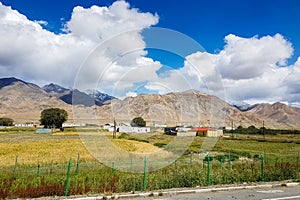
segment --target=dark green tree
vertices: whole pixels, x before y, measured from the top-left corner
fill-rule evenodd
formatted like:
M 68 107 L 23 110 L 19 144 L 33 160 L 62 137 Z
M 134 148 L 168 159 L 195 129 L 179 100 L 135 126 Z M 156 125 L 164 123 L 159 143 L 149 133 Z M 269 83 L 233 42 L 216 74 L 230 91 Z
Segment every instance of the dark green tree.
M 248 129 L 255 130 L 257 128 L 253 125 L 252 125 L 248 127 Z
M 14 122 L 11 118 L 3 117 L 5 118 L 0 118 L 0 126 L 12 126 Z
M 240 125 L 236 128 L 238 129 L 242 129 L 244 128 Z
M 62 124 L 68 119 L 68 115 L 66 111 L 64 109 L 54 108 L 49 108 L 51 109 L 46 109 L 42 111 L 41 116 L 41 117 L 40 121 L 42 125 L 44 125 L 45 128 L 62 128 Z
M 136 118 L 132 119 L 131 123 L 130 123 L 132 127 L 145 127 L 146 125 L 146 121 L 141 117 L 134 117 Z

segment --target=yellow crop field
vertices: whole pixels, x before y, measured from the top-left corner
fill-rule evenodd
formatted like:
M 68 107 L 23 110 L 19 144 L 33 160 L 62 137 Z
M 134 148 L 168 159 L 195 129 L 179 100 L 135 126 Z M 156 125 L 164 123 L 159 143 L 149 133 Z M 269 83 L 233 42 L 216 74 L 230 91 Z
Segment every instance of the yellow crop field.
M 7 166 L 14 165 L 16 154 L 18 157 L 18 163 L 20 164 L 33 165 L 37 165 L 37 163 L 43 164 L 56 163 L 66 163 L 70 157 L 71 158 L 76 159 L 79 152 L 80 154 L 81 160 L 89 161 L 94 160 L 93 158 L 83 145 L 80 140 L 57 140 L 53 141 L 41 141 L 19 142 L 14 142 L 0 143 L 0 157 L 1 163 L 0 161 L 0 166 Z
M 29 165 L 46 164 L 67 163 L 69 158 L 76 160 L 79 152 L 80 154 L 80 160 L 87 162 L 96 160 L 85 146 L 85 143 L 81 141 L 77 132 L 69 132 L 61 133 L 56 133 L 49 135 L 37 135 L 33 133 L 25 133 L 21 136 L 12 133 L 2 134 L 0 144 L 0 166 L 10 166 L 14 165 L 16 156 L 18 156 L 18 164 Z M 118 148 L 126 152 L 130 152 L 136 154 L 147 154 L 161 151 L 160 153 L 162 157 L 171 155 L 168 151 L 163 151 L 159 148 L 149 143 L 123 139 L 112 139 L 108 136 L 108 141 L 109 141 Z M 86 133 L 80 133 L 81 136 L 96 136 L 100 133 L 88 132 Z M 109 154 L 105 148 L 101 148 L 102 154 Z

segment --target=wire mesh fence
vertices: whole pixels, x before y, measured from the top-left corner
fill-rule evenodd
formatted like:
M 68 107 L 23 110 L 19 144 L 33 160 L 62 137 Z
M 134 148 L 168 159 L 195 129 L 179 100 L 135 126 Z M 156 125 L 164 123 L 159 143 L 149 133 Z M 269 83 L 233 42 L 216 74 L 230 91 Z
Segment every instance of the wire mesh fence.
M 300 178 L 299 171 L 299 153 L 295 153 L 287 158 L 282 158 L 270 153 L 264 153 L 240 157 L 236 156 L 234 152 L 227 152 L 223 155 L 209 155 L 204 158 L 195 153 L 186 155 L 182 157 L 166 167 L 154 171 L 150 169 L 158 163 L 146 157 L 138 162 L 142 162 L 144 167 L 144 173 L 134 173 L 134 167 L 138 165 L 129 159 L 128 162 L 120 161 L 111 162 L 110 166 L 104 165 L 98 162 L 88 162 L 80 160 L 80 153 L 77 158 L 68 160 L 64 163 L 53 163 L 30 165 L 26 165 L 21 162 L 17 155 L 13 166 L 0 167 L 0 198 L 16 198 L 48 196 L 62 196 L 88 194 L 93 194 L 97 193 L 108 194 L 119 192 L 131 192 L 147 190 L 154 190 L 170 188 L 189 187 L 223 184 L 275 181 Z M 119 171 L 117 167 L 121 165 L 128 167 L 127 171 Z

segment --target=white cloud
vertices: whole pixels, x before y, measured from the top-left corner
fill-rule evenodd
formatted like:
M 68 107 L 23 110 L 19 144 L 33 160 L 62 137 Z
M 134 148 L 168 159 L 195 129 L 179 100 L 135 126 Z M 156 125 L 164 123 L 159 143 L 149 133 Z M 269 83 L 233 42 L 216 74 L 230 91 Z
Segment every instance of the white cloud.
M 82 84 L 88 82 L 93 83 L 100 77 L 93 77 L 99 69 L 107 67 L 99 65 L 114 62 L 116 55 L 129 49 L 138 49 L 133 53 L 131 53 L 127 60 L 123 59 L 119 66 L 127 65 L 124 68 L 136 67 L 135 61 L 147 54 L 144 50 L 145 44 L 140 33 L 143 29 L 150 27 L 158 22 L 158 16 L 147 13 L 141 13 L 139 10 L 130 8 L 129 4 L 124 1 L 117 1 L 109 7 L 103 7 L 93 6 L 89 8 L 75 7 L 70 20 L 66 23 L 64 28 L 67 32 L 63 34 L 55 34 L 45 29 L 41 25 L 47 24 L 43 21 L 38 20 L 32 21 L 17 11 L 5 6 L 0 3 L 0 65 L 2 77 L 13 76 L 26 79 L 39 84 L 45 84 L 50 82 L 54 82 L 68 87 L 72 87 L 81 65 L 92 50 L 100 44 L 121 33 L 126 33 L 116 40 L 110 40 L 106 47 L 112 51 L 106 51 L 98 61 L 102 61 L 98 65 L 94 65 L 90 72 L 84 71 L 89 76 L 85 76 L 85 80 L 82 80 Z
M 290 42 L 284 39 L 282 35 L 278 34 L 274 36 L 265 36 L 260 38 L 256 37 L 248 38 L 242 38 L 231 34 L 227 36 L 226 35 L 225 40 L 226 44 L 224 48 L 218 55 L 219 59 L 217 65 L 222 74 L 222 78 L 234 79 L 236 80 L 254 78 L 263 74 L 267 70 L 271 68 L 275 69 L 280 66 L 286 66 L 286 60 L 293 54 L 293 49 Z
M 47 26 L 48 24 L 48 22 L 43 20 L 34 20 L 34 22 L 39 24 L 43 26 Z
M 137 93 L 133 92 L 127 92 L 125 97 L 136 97 L 137 95 Z
M 300 58 L 293 66 L 287 66 L 287 59 L 291 57 L 293 53 L 293 49 L 291 43 L 285 39 L 282 35 L 278 34 L 271 36 L 243 38 L 231 34 L 225 37 L 226 44 L 223 50 L 215 54 L 197 52 L 187 56 L 184 66 L 177 70 L 172 70 L 168 76 L 163 76 L 154 83 L 149 82 L 147 89 L 158 90 L 160 94 L 166 92 L 166 88 L 171 88 L 175 91 L 181 91 L 191 89 L 191 88 L 214 94 L 222 98 L 226 95 L 226 100 L 230 102 L 248 102 L 248 103 L 284 101 L 294 105 L 299 105 L 300 93 L 300 86 L 299 82 L 300 72 Z
M 117 1 L 109 7 L 103 7 L 93 6 L 90 8 L 86 9 L 82 7 L 78 6 L 74 8 L 71 19 L 66 25 L 65 30 L 79 37 L 85 37 L 91 39 L 95 41 L 99 41 L 110 38 L 118 34 L 132 30 L 136 30 L 139 31 L 154 24 L 158 23 L 158 17 L 154 16 L 150 13 L 141 13 L 136 9 L 131 9 L 129 4 L 124 1 Z

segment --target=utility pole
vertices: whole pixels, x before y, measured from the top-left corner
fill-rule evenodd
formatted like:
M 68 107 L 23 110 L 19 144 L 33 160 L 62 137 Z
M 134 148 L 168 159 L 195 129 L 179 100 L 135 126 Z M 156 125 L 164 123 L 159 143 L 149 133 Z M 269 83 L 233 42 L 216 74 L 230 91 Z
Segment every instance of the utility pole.
M 263 134 L 264 140 L 265 138 L 265 133 L 264 128 L 265 130 L 264 123 L 264 119 L 263 122 L 263 129 L 262 127 Z
M 233 123 L 233 121 L 231 121 L 231 126 L 232 138 L 234 136 Z
M 114 124 L 113 135 L 113 139 L 117 138 L 116 137 L 116 121 L 114 117 Z

